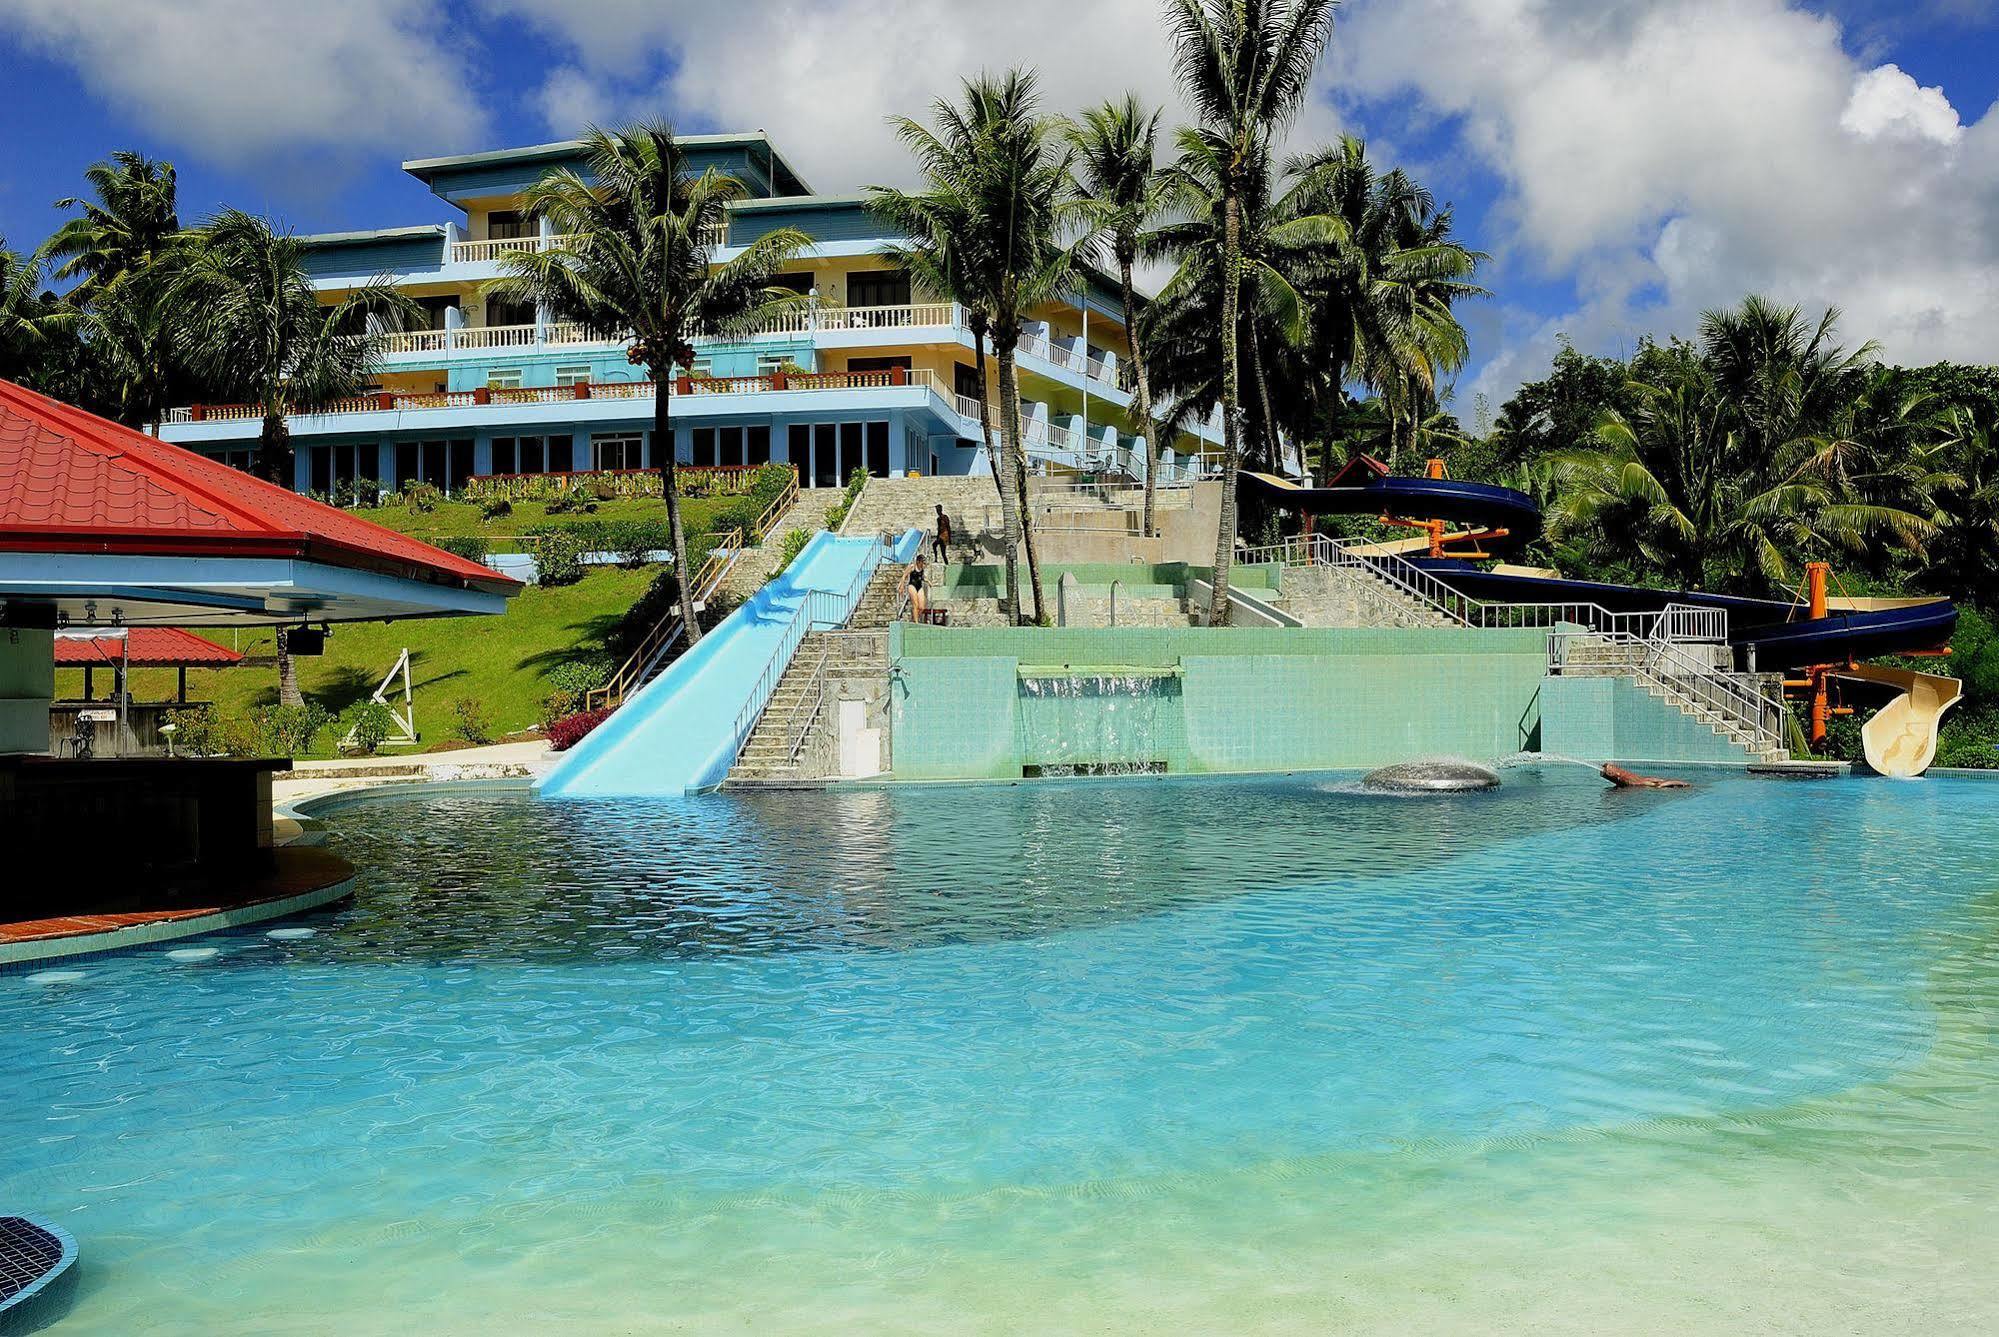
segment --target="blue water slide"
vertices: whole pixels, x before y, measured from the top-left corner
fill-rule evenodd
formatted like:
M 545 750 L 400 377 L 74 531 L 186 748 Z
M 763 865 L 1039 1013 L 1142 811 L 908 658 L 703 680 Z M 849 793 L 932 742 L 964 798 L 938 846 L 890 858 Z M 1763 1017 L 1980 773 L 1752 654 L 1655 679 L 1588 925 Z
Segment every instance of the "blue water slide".
M 841 538 L 827 531 L 816 534 L 786 570 L 759 590 L 562 757 L 535 785 L 543 797 L 676 796 L 713 787 L 725 777 L 743 740 L 808 630 L 840 625 L 851 615 L 877 566 L 884 560 L 910 561 L 921 542 L 921 532 L 911 529 L 890 546 L 878 538 Z
M 1612 612 L 1656 611 L 1671 605 L 1718 608 L 1728 611 L 1731 643 L 1753 649 L 1758 667 L 1773 670 L 1934 648 L 1947 642 L 1955 628 L 1958 612 L 1948 599 L 1921 601 L 1893 607 L 1841 611 L 1813 620 L 1800 603 L 1678 590 L 1659 590 L 1488 569 L 1465 559 L 1409 557 L 1398 559 L 1423 568 L 1461 595 L 1490 602 L 1594 604 Z M 1504 554 L 1521 548 L 1542 534 L 1542 517 L 1532 498 L 1514 489 L 1448 479 L 1378 476 L 1354 486 L 1303 488 L 1271 475 L 1244 473 L 1243 485 L 1274 505 L 1313 514 L 1376 514 L 1501 529 L 1506 534 L 1479 541 L 1485 550 Z

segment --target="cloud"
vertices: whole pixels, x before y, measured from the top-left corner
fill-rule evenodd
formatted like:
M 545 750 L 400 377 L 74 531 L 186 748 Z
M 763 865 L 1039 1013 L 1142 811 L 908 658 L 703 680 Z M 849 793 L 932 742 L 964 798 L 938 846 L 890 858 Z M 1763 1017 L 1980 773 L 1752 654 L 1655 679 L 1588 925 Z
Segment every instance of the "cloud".
M 1573 288 L 1574 302 L 1551 318 L 1509 311 L 1505 339 L 1467 391 L 1504 399 L 1523 374 L 1538 374 L 1559 330 L 1587 348 L 1627 348 L 1640 332 L 1690 332 L 1701 310 L 1758 291 L 1788 302 L 1844 307 L 1848 339 L 1878 338 L 1895 360 L 1988 359 L 1999 340 L 1999 115 L 1965 126 L 1941 89 L 1924 89 L 1896 66 L 1869 68 L 1848 49 L 1839 23 L 1777 0 L 1354 0 L 1335 57 L 1337 82 L 1359 99 L 1408 98 L 1448 118 L 1448 133 L 1503 183 L 1481 242 L 1515 275 L 1531 274 Z
M 668 113 L 687 130 L 766 129 L 815 188 L 834 194 L 874 183 L 905 184 L 910 179 L 910 162 L 885 124 L 889 115 L 922 115 L 935 99 L 953 94 L 962 76 L 1019 64 L 1037 68 L 1048 108 L 1069 111 L 1134 89 L 1151 104 L 1170 107 L 1169 124 L 1182 115 L 1157 0 L 1013 0 L 1001 5 L 948 4 L 935 0 L 758 0 L 722 7 L 690 0 L 602 0 L 591 6 L 550 5 L 543 0 L 480 0 L 488 14 L 547 34 L 568 52 L 570 63 L 550 74 L 539 99 L 552 135 L 573 135 L 585 119 Z M 1332 103 L 1322 96 L 1301 122 L 1301 129 L 1322 134 L 1333 122 Z M 589 99 L 574 95 L 578 85 L 595 91 Z
M 1840 122 L 1842 128 L 1863 138 L 1901 137 L 1951 144 L 1962 138 L 1964 132 L 1957 112 L 1939 87 L 1919 87 L 1914 79 L 1891 63 L 1865 73 L 1857 80 Z
M 182 0 L 170 5 L 130 0 L 0 0 L 0 31 L 11 29 L 34 48 L 73 68 L 89 91 L 150 124 L 162 136 L 234 166 L 257 163 L 297 149 L 371 156 L 385 150 L 400 153 L 415 139 L 442 150 L 472 145 L 485 133 L 485 121 L 439 0 L 349 0 L 304 5 L 285 0 Z

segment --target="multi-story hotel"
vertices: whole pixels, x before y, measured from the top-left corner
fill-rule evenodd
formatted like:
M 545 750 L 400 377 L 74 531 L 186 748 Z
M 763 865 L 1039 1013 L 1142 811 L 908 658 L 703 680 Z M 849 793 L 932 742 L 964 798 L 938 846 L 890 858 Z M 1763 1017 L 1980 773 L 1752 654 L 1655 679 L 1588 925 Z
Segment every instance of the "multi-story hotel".
M 396 488 L 417 478 L 451 491 L 474 475 L 649 468 L 656 464 L 649 373 L 627 360 L 626 346 L 486 293 L 508 253 L 547 246 L 552 238 L 522 208 L 523 191 L 551 167 L 585 167 L 579 144 L 561 143 L 404 163 L 459 215 L 440 223 L 309 237 L 311 269 L 325 300 L 386 274 L 426 312 L 425 328 L 381 336 L 380 383 L 364 396 L 294 421 L 295 488 L 327 493 L 344 479 Z M 746 338 L 706 342 L 674 388 L 674 447 L 681 462 L 700 465 L 790 461 L 808 484 L 831 485 L 861 467 L 877 475 L 960 474 L 984 469 L 973 345 L 962 308 L 923 291 L 879 256 L 889 238 L 860 195 L 815 195 L 764 134 L 749 133 L 686 138 L 692 164 L 730 172 L 749 188 L 714 241 L 719 263 L 777 226 L 795 226 L 815 241 L 782 278 L 811 300 Z M 1048 466 L 1144 471 L 1132 400 L 1118 374 L 1126 320 L 1115 282 L 1093 274 L 1071 300 L 1036 310 L 1018 354 L 1028 452 Z M 260 425 L 253 405 L 193 405 L 171 410 L 161 430 L 167 440 L 247 465 Z M 1220 437 L 1210 423 L 1175 439 L 1163 471 L 1182 472 Z

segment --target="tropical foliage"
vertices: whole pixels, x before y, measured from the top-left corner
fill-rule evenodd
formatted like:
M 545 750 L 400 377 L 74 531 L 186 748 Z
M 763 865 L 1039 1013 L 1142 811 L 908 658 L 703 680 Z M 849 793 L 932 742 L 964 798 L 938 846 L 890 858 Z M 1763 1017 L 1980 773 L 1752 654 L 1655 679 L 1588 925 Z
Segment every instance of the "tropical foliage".
M 1080 279 L 1073 237 L 1086 218 L 1076 193 L 1062 124 L 1041 113 L 1036 77 L 1016 69 L 999 76 L 982 76 L 965 82 L 958 103 L 940 99 L 932 108 L 934 128 L 904 117 L 894 121 L 897 135 L 918 163 L 924 187 L 915 193 L 877 187 L 869 193 L 875 212 L 910 237 L 907 244 L 887 248 L 885 255 L 936 291 L 964 304 L 982 341 L 989 336 L 995 354 L 1002 450 L 995 464 L 1004 521 L 1008 594 L 1018 617 L 1021 609 L 1016 553 L 1026 558 L 1035 624 L 1047 620 L 1029 512 L 1024 503 L 1028 488 L 1016 355 L 1029 317 L 1037 307 L 1071 295 Z M 981 349 L 981 399 L 985 386 Z
M 746 330 L 798 298 L 772 282 L 782 266 L 810 243 L 794 228 L 773 228 L 725 263 L 716 264 L 710 238 L 726 224 L 726 206 L 748 194 L 742 181 L 712 168 L 696 173 L 670 126 L 654 123 L 612 131 L 592 127 L 583 139 L 588 175 L 568 168 L 551 171 L 525 193 L 525 208 L 564 241 L 541 251 L 511 253 L 505 258 L 510 277 L 494 282 L 493 291 L 512 300 L 539 302 L 558 316 L 604 334 L 631 340 L 630 360 L 646 367 L 655 384 L 653 441 L 672 443 L 671 399 L 676 370 L 693 366 L 693 339 Z M 657 452 L 677 573 L 690 571 L 673 448 Z M 690 643 L 702 635 L 692 581 L 680 581 L 680 601 Z

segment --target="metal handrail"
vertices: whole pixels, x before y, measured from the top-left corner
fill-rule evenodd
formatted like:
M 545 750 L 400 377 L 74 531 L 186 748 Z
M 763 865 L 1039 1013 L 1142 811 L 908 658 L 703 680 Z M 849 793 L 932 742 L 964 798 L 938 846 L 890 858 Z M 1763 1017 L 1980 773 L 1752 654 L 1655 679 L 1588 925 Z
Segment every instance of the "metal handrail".
M 1573 628 L 1556 630 L 1550 635 L 1549 664 L 1552 672 L 1571 670 L 1574 645 L 1580 641 L 1610 652 L 1609 657 L 1596 660 L 1596 666 L 1628 673 L 1717 716 L 1754 740 L 1759 750 L 1783 748 L 1782 702 L 1753 687 L 1754 678 L 1725 672 L 1693 657 L 1678 643 L 1629 635 Z
M 1286 565 L 1321 565 L 1358 571 L 1381 581 L 1459 625 L 1472 628 L 1518 628 L 1550 631 L 1550 666 L 1559 669 L 1570 638 L 1589 637 L 1613 646 L 1638 647 L 1642 650 L 1619 665 L 1721 717 L 1769 748 L 1783 746 L 1771 699 L 1740 684 L 1733 676 L 1687 653 L 1686 645 L 1727 645 L 1727 610 L 1672 604 L 1654 612 L 1616 612 L 1590 602 L 1514 604 L 1476 600 L 1454 590 L 1432 573 L 1394 554 L 1357 552 L 1371 545 L 1367 540 L 1336 540 L 1316 534 L 1244 551 L 1244 562 L 1273 561 Z
M 586 709 L 616 709 L 638 687 L 649 681 L 663 656 L 686 634 L 685 617 L 670 611 L 661 617 L 605 684 L 586 693 Z M 693 603 L 701 606 L 717 591 L 745 550 L 745 534 L 741 528 L 731 530 L 716 543 L 696 573 L 693 584 Z
M 805 634 L 816 626 L 839 627 L 847 621 L 887 550 L 879 536 L 869 540 L 868 551 L 856 576 L 844 591 L 806 591 L 783 632 L 778 646 L 764 666 L 736 720 L 732 752 L 738 753 L 755 729 Z

